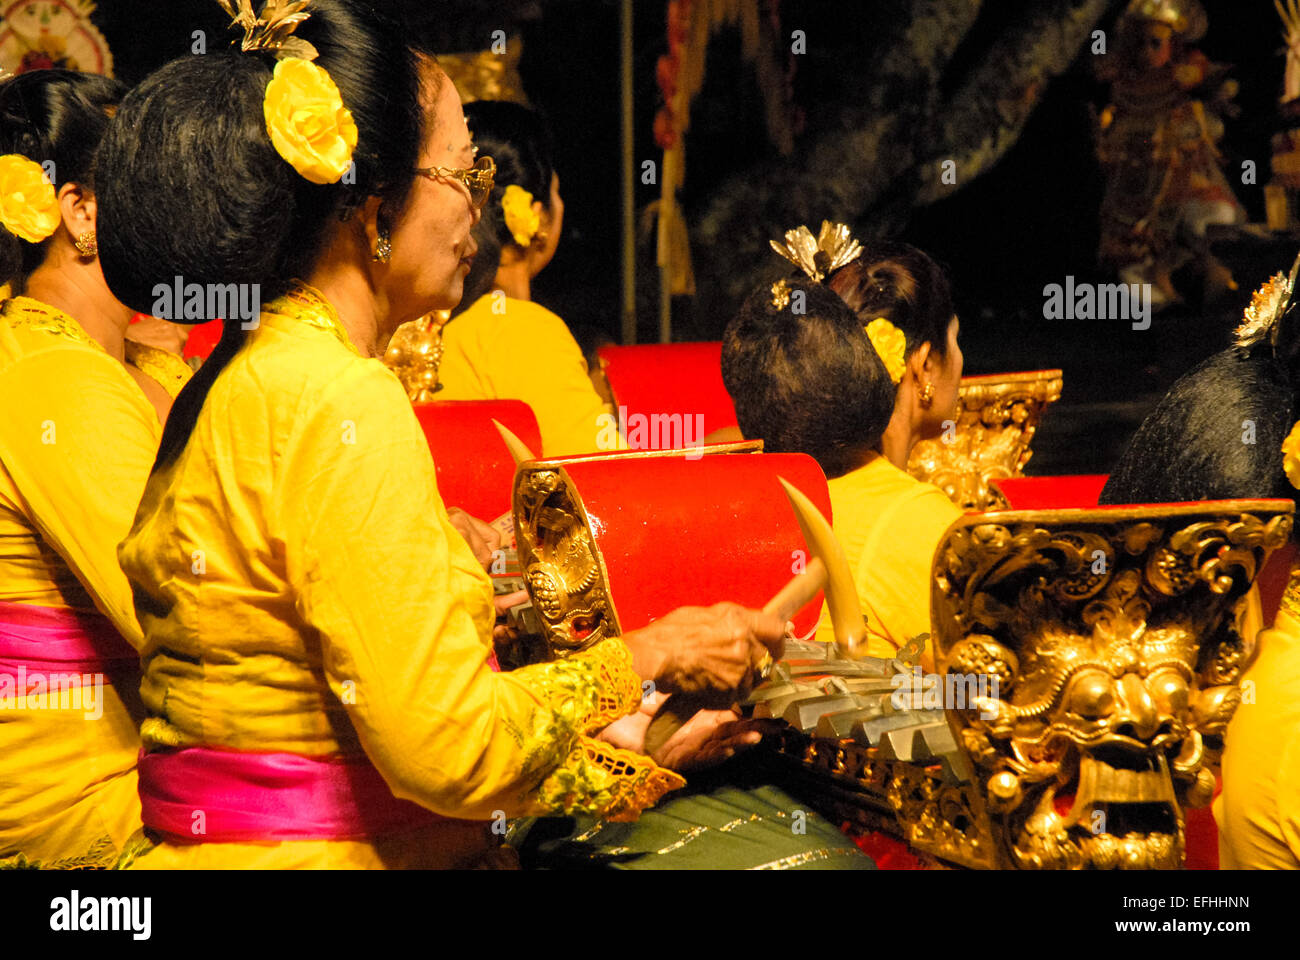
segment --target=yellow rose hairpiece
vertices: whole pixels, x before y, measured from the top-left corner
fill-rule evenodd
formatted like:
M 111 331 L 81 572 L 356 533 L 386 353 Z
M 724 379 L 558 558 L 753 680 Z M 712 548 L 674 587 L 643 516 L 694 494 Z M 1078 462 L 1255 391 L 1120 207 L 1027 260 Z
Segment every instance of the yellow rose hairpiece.
M 0 155 L 0 222 L 11 233 L 31 243 L 39 243 L 53 235 L 61 220 L 56 190 L 47 178 L 41 165 L 21 154 Z
M 1283 442 L 1281 448 L 1283 455 L 1283 468 L 1288 480 L 1294 488 L 1300 489 L 1300 422 L 1297 422 Z
M 270 139 L 278 153 L 306 179 L 315 184 L 337 183 L 351 166 L 358 135 L 357 127 L 328 71 L 300 57 L 278 60 L 264 97 L 264 114 Z
M 540 228 L 540 215 L 533 209 L 534 197 L 530 192 L 517 185 L 512 184 L 505 187 L 502 203 L 505 223 L 516 243 L 522 247 L 528 247 Z
M 905 371 L 906 341 L 904 333 L 886 318 L 878 317 L 866 325 L 864 329 L 885 366 L 891 380 L 895 385 L 899 384 Z
M 263 51 L 272 53 L 278 61 L 264 95 L 264 113 L 268 134 L 277 152 L 304 178 L 315 184 L 337 183 L 351 167 L 358 136 L 355 123 L 328 71 L 313 62 L 319 55 L 314 45 L 290 34 L 311 15 L 306 10 L 310 0 L 267 0 L 259 14 L 254 14 L 252 0 L 217 0 L 232 19 L 232 25 L 245 31 L 240 49 L 246 52 Z
M 770 241 L 772 248 L 780 255 L 801 269 L 815 282 L 821 282 L 826 276 L 857 258 L 861 253 L 862 247 L 852 238 L 848 225 L 823 221 L 816 239 L 806 225 L 784 233 L 784 247 L 776 241 Z

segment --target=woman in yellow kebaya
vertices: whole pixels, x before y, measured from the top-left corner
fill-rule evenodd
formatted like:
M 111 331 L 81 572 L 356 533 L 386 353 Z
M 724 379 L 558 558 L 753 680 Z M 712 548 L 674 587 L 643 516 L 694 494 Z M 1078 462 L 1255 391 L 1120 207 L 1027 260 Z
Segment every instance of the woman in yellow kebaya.
M 134 766 L 139 748 L 139 663 L 133 647 L 141 638 L 127 581 L 117 563 L 116 545 L 127 533 L 156 452 L 170 397 L 189 372 L 178 356 L 170 363 L 123 339 L 133 312 L 111 296 L 97 259 L 94 153 L 123 89 L 108 77 L 42 69 L 0 83 L 0 276 L 16 294 L 0 303 L 0 860 L 13 865 L 111 865 L 141 824 Z M 68 691 L 51 699 L 49 691 L 60 685 Z
M 541 119 L 528 108 L 508 102 L 481 101 L 468 104 L 464 110 L 477 147 L 497 162 L 496 184 L 474 232 L 480 251 L 467 279 L 460 310 L 444 328 L 439 400 L 518 398 L 528 403 L 538 419 L 544 456 L 562 456 L 597 451 L 603 416 L 613 411 L 594 389 L 583 352 L 561 318 L 532 300 L 531 281 L 552 260 L 559 242 L 564 212 L 549 136 Z
M 845 227 L 825 225 L 817 239 L 802 227 L 784 250 L 803 270 L 774 288 L 756 293 L 727 328 L 723 351 L 723 375 L 745 436 L 764 439 L 767 451 L 802 451 L 816 457 L 828 477 L 834 529 L 853 567 L 869 631 L 869 653 L 892 658 L 913 639 L 930 631 L 931 562 L 942 535 L 961 512 L 937 487 L 912 478 L 905 469 L 912 448 L 920 439 L 938 436 L 955 414 L 963 362 L 948 281 L 940 268 L 923 252 L 902 243 L 873 243 L 859 250 Z M 832 291 L 852 310 L 844 314 L 825 302 L 825 291 Z M 805 314 L 795 313 L 796 290 L 807 297 Z M 818 638 L 833 640 L 828 616 Z M 822 306 L 815 316 L 811 306 L 814 296 Z
M 676 611 L 649 627 L 555 663 L 495 674 L 487 664 L 494 625 L 492 589 L 463 539 L 450 526 L 421 429 L 399 382 L 377 359 L 398 324 L 456 304 L 475 250 L 470 232 L 491 186 L 492 162 L 475 156 L 454 87 L 433 61 L 410 50 L 401 29 L 359 0 L 314 0 L 290 45 L 260 24 L 248 28 L 243 51 L 186 57 L 164 67 L 127 96 L 101 154 L 106 276 L 127 303 L 147 305 L 154 284 L 177 275 L 196 284 L 257 284 L 265 306 L 254 329 L 227 322 L 220 344 L 178 399 L 135 522 L 120 551 L 144 632 L 142 812 L 153 847 L 135 862 L 142 867 L 456 866 L 478 861 L 493 845 L 490 823 L 521 814 L 580 810 L 628 819 L 683 781 L 645 757 L 601 743 L 591 735 L 640 705 L 643 677 L 666 689 L 745 689 L 766 649 L 779 650 L 783 624 L 733 605 Z

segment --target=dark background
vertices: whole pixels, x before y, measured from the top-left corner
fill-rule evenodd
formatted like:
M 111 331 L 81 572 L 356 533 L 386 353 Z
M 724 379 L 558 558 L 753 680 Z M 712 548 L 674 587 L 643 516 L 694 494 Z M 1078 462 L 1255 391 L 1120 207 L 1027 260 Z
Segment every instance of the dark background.
M 1104 472 L 1149 406 L 1180 373 L 1224 345 L 1255 285 L 1290 259 L 1277 249 L 1248 257 L 1238 269 L 1239 291 L 1219 304 L 1190 303 L 1156 315 L 1150 330 L 1134 331 L 1127 322 L 1049 321 L 1042 319 L 1043 287 L 1066 279 L 1106 281 L 1094 266 L 1103 178 L 1094 154 L 1092 111 L 1106 104 L 1105 90 L 1093 79 L 1092 55 L 1085 47 L 1067 73 L 1050 82 L 1020 140 L 994 169 L 934 206 L 913 210 L 901 235 L 948 265 L 955 285 L 968 373 L 1059 367 L 1065 370 L 1065 395 L 1043 422 L 1030 472 Z M 581 340 L 620 336 L 618 5 L 610 0 L 540 0 L 536 2 L 394 2 L 445 49 L 483 48 L 496 28 L 520 32 L 526 45 L 521 70 L 529 96 L 554 127 L 566 214 L 564 239 L 554 262 L 535 282 L 535 297 L 567 319 Z M 1269 147 L 1283 71 L 1279 22 L 1270 0 L 1204 0 L 1211 28 L 1199 47 L 1214 61 L 1233 64 L 1241 115 L 1228 121 L 1223 149 L 1229 178 L 1254 222 L 1263 219 L 1262 185 L 1268 181 Z M 706 85 L 695 105 L 687 145 L 688 181 L 682 197 L 689 216 L 728 174 L 771 151 L 762 125 L 762 108 L 752 74 L 741 61 L 737 36 L 724 30 L 712 40 Z M 868 0 L 783 0 L 782 27 L 806 29 L 810 52 L 795 59 L 794 98 L 814 121 L 827 113 L 816 109 L 836 96 L 838 76 L 854 58 L 869 55 L 878 21 L 898 5 Z M 132 83 L 171 57 L 190 54 L 192 29 L 205 29 L 210 50 L 222 42 L 226 18 L 213 0 L 102 0 L 94 18 L 109 39 L 120 78 Z M 661 156 L 651 130 L 659 101 L 654 62 L 665 49 L 666 1 L 636 0 L 636 162 Z M 641 248 L 639 340 L 656 337 L 656 276 L 648 235 Z M 687 301 L 674 311 L 678 339 L 717 339 L 729 316 L 698 314 Z M 987 3 L 975 30 L 998 30 L 997 2 Z M 1257 163 L 1258 186 L 1240 185 L 1241 160 Z M 657 188 L 638 184 L 638 205 L 657 200 Z M 1123 0 L 1101 26 L 1109 30 Z

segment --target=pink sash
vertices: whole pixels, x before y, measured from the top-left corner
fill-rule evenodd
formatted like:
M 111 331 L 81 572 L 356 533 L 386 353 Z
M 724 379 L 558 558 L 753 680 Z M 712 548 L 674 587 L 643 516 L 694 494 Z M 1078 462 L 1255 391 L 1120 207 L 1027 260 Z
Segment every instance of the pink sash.
M 0 672 L 34 675 L 52 671 L 103 673 L 138 666 L 138 655 L 121 636 L 108 618 L 100 614 L 80 612 L 67 609 L 0 601 Z
M 446 819 L 414 803 L 396 798 L 368 758 L 313 758 L 287 753 L 251 753 L 195 747 L 142 752 L 139 762 L 139 784 L 143 823 L 175 843 L 224 842 L 255 842 L 319 839 L 367 839 Z

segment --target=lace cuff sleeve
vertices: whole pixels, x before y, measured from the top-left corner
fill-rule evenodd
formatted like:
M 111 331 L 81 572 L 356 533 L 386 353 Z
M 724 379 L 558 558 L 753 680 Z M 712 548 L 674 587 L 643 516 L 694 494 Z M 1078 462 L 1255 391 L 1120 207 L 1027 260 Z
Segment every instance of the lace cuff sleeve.
M 554 726 L 549 730 L 533 731 L 532 765 L 543 773 L 539 799 L 543 806 L 558 813 L 587 813 L 611 820 L 633 820 L 667 792 L 685 785 L 683 777 L 660 767 L 644 755 L 611 746 L 588 736 L 638 708 L 642 697 L 641 680 L 632 668 L 632 651 L 619 639 L 608 639 L 570 658 L 524 668 L 516 673 L 528 673 L 529 685 L 550 703 Z M 562 755 L 564 732 L 580 735 Z
M 614 822 L 637 820 L 641 811 L 654 805 L 666 792 L 685 786 L 686 780 L 676 773 L 657 766 L 649 757 L 582 736 L 562 765 L 546 778 L 540 789 L 541 802 L 556 812 L 591 814 Z

